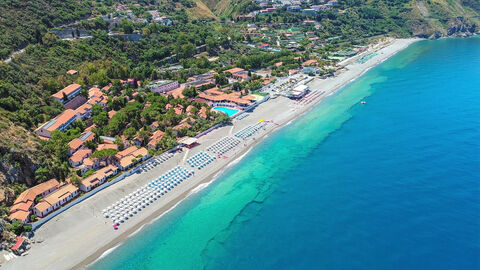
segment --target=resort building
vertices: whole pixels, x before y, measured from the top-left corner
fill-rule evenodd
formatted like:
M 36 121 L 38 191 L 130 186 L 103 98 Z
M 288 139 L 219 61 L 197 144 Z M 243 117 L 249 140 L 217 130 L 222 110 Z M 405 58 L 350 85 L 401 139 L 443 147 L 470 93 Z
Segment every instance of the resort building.
M 91 170 L 95 170 L 99 168 L 100 166 L 100 160 L 96 158 L 92 158 L 88 157 L 83 160 L 83 163 L 80 167 L 81 173 L 82 175 L 86 173 L 87 171 Z
M 79 189 L 75 186 L 71 184 L 66 184 L 54 192 L 49 195 L 45 197 L 35 206 L 33 211 L 36 216 L 40 217 L 44 217 L 50 213 L 54 211 L 70 201 L 79 195 Z
M 215 106 L 223 106 L 237 108 L 241 109 L 247 107 L 253 103 L 256 99 L 252 95 L 241 96 L 241 92 L 234 92 L 227 94 L 223 92 L 211 90 L 210 89 L 198 94 L 199 98 L 206 100 L 210 106 L 214 107 Z
M 132 146 L 120 152 L 119 152 L 115 155 L 117 166 L 122 170 L 126 170 L 132 167 L 133 166 L 137 163 L 146 159 L 150 156 L 147 149 L 143 147 L 139 148 L 136 147 L 136 146 Z
M 86 158 L 92 154 L 92 150 L 88 149 L 82 149 L 75 152 L 69 159 L 69 164 L 73 167 L 81 166 Z
M 50 180 L 45 182 L 28 189 L 21 193 L 15 201 L 10 210 L 10 214 L 9 219 L 12 221 L 18 221 L 24 224 L 28 222 L 36 198 L 40 196 L 45 196 L 56 190 L 59 186 L 59 182 L 55 179 Z
M 163 131 L 159 130 L 158 130 L 153 133 L 153 134 L 150 138 L 148 145 L 147 143 L 147 148 L 150 149 L 155 149 L 157 144 L 160 142 L 163 137 L 165 133 Z
M 158 80 L 153 82 L 146 86 L 153 92 L 162 93 L 164 93 L 173 90 L 179 87 L 179 83 L 177 81 L 165 80 Z
M 93 174 L 87 177 L 81 181 L 80 185 L 80 189 L 84 192 L 88 192 L 95 188 L 96 187 L 102 184 L 109 178 L 117 174 L 118 173 L 118 169 L 117 167 L 113 165 L 109 165 L 109 166 L 103 168 L 97 171 Z
M 304 67 L 311 66 L 316 66 L 318 65 L 318 61 L 316 60 L 310 59 L 312 60 L 308 60 L 302 63 L 303 68 Z
M 304 97 L 309 91 L 309 87 L 306 85 L 301 84 L 301 85 L 296 86 L 293 90 L 291 90 L 288 96 L 290 98 L 294 99 L 298 99 Z
M 64 104 L 79 94 L 81 90 L 81 85 L 79 84 L 72 84 L 68 86 L 59 91 L 51 96 L 53 99 L 57 100 L 63 104 Z M 66 101 L 64 97 L 68 98 L 67 99 Z
M 69 109 L 68 109 L 53 119 L 47 122 L 35 130 L 37 136 L 47 138 L 51 138 L 52 136 L 52 132 L 56 130 L 58 130 L 62 132 L 68 129 L 70 125 L 76 121 L 77 120 L 77 116 L 76 111 Z
M 93 140 L 95 138 L 95 134 L 93 132 L 89 131 L 80 136 L 79 138 L 76 138 L 69 142 L 70 152 L 69 150 L 69 155 L 73 155 L 76 151 L 84 147 L 84 144 L 85 142 Z

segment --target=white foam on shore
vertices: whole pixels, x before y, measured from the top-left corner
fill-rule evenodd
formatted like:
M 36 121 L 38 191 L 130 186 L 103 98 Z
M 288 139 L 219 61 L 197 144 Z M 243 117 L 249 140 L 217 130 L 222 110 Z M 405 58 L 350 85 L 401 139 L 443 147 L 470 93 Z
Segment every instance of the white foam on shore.
M 135 235 L 141 231 L 145 225 L 140 226 L 136 231 L 135 231 L 128 236 L 129 238 Z
M 117 248 L 121 245 L 123 244 L 121 243 L 118 244 L 102 253 L 98 258 L 88 265 L 87 264 L 87 269 L 90 266 L 94 264 L 105 257 L 111 253 Z

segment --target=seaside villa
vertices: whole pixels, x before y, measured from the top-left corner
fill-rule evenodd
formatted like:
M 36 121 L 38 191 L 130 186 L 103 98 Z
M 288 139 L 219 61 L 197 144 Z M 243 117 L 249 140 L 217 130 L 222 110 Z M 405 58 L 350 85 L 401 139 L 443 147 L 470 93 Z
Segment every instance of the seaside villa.
M 71 184 L 67 184 L 50 194 L 44 198 L 35 206 L 33 211 L 35 215 L 39 217 L 43 217 L 54 211 L 74 198 L 79 195 L 79 189 L 75 186 Z
M 55 179 L 50 180 L 45 182 L 28 189 L 21 193 L 14 203 L 10 209 L 10 214 L 9 219 L 12 221 L 18 221 L 24 224 L 28 222 L 36 199 L 40 196 L 45 196 L 56 190 L 60 186 L 59 182 Z
M 109 178 L 117 174 L 118 173 L 118 169 L 117 167 L 113 165 L 109 165 L 109 166 L 103 168 L 97 171 L 93 174 L 89 176 L 84 179 L 82 179 L 79 188 L 84 192 L 88 192 L 95 188 L 96 187 L 102 184 Z
M 122 170 L 126 170 L 133 166 L 137 163 L 146 159 L 150 157 L 150 156 L 147 149 L 143 147 L 139 148 L 136 147 L 138 146 L 132 146 L 120 152 L 119 152 L 115 155 L 116 161 L 117 166 Z

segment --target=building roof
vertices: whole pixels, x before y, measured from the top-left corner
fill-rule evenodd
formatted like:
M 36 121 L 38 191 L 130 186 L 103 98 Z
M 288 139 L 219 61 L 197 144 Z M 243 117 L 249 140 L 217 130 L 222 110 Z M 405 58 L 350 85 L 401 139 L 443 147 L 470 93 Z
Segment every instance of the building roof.
M 224 73 L 231 72 L 229 73 L 233 74 L 244 71 L 244 69 L 236 67 L 237 68 L 232 68 L 224 71 Z
M 22 222 L 25 222 L 28 218 L 30 214 L 30 212 L 28 211 L 17 211 L 9 215 L 9 219 L 12 220 L 18 220 Z
M 198 114 L 200 118 L 206 119 L 207 117 L 207 111 L 206 107 L 202 106 L 201 109 L 200 109 Z
M 114 110 L 112 110 L 108 112 L 108 116 L 110 119 L 114 117 L 113 116 L 118 112 Z
M 13 250 L 17 250 L 22 244 L 24 240 L 23 239 L 21 236 L 17 236 L 17 240 L 15 245 L 10 249 Z
M 41 212 L 45 211 L 46 210 L 51 206 L 52 206 L 66 198 L 75 192 L 78 191 L 78 188 L 72 184 L 67 184 L 62 187 L 54 192 L 53 192 L 41 200 L 35 207 L 35 208 Z
M 156 147 L 157 143 L 160 142 L 163 137 L 165 133 L 163 131 L 159 130 L 156 130 L 151 137 L 149 142 L 148 145 L 150 147 Z
M 225 93 L 218 90 L 220 89 L 217 87 L 213 87 L 215 88 L 211 88 L 204 91 L 204 93 L 211 95 L 221 95 Z
M 82 162 L 86 157 L 92 153 L 92 150 L 88 149 L 81 149 L 75 152 L 69 159 L 74 163 Z
M 182 123 L 181 123 L 173 127 L 173 130 L 180 130 L 184 128 L 190 128 L 191 126 L 188 122 L 184 122 Z
M 129 155 L 135 152 L 138 148 L 135 146 L 131 146 L 117 153 L 115 156 L 120 159 Z
M 12 213 L 18 211 L 26 211 L 28 212 L 33 204 L 34 203 L 33 200 L 29 200 L 26 202 L 21 202 L 16 204 L 11 207 L 10 212 Z
M 76 90 L 82 86 L 79 84 L 72 84 L 64 88 L 51 96 L 58 99 L 62 99 L 63 97 L 63 93 L 68 96 L 68 95 L 72 93 Z
M 148 155 L 148 151 L 146 148 L 142 147 L 143 148 L 138 148 L 137 150 L 126 156 L 122 158 L 119 162 L 121 166 L 125 168 L 126 167 L 132 164 L 133 164 L 133 159 L 137 159 L 137 160 L 141 157 L 139 156 L 143 157 Z
M 41 126 L 40 128 L 46 129 L 47 130 L 51 132 L 58 129 L 60 126 L 64 124 L 70 120 L 74 117 L 76 117 L 76 111 L 75 111 L 71 109 L 67 109 L 62 113 L 55 118 Z
M 118 150 L 118 145 L 111 143 L 106 143 L 102 144 L 98 144 L 97 149 L 95 150 L 99 151 L 107 149 L 113 149 Z
M 310 59 L 312 60 L 308 60 L 302 63 L 304 64 L 301 65 L 306 66 L 315 65 L 319 62 L 316 60 Z
M 89 131 L 88 131 L 78 138 L 73 139 L 71 142 L 69 142 L 70 149 L 74 150 L 77 149 L 86 142 L 89 141 L 93 140 L 95 138 L 95 134 L 93 132 Z
M 22 202 L 34 201 L 35 198 L 39 195 L 59 185 L 59 182 L 55 179 L 51 179 L 48 181 L 44 182 L 26 190 L 20 194 L 16 200 L 15 199 L 14 205 L 18 204 Z
M 92 159 L 87 157 L 87 158 L 84 159 L 83 164 L 85 166 L 91 167 L 92 166 L 99 160 L 95 159 Z
M 191 137 L 187 137 L 183 139 L 179 142 L 186 145 L 190 145 L 197 142 L 198 140 L 197 138 Z
M 175 98 L 184 98 L 183 91 L 185 88 L 186 87 L 182 86 L 180 87 L 179 87 L 168 92 L 167 93 L 169 96 L 170 94 Z
M 81 180 L 82 185 L 87 186 L 85 187 L 92 186 L 93 186 L 99 182 L 100 182 L 100 179 L 111 176 L 116 169 L 117 171 L 117 167 L 113 165 L 110 165 L 98 170 L 93 174 Z
M 74 75 L 78 73 L 78 71 L 74 70 L 68 70 L 66 73 L 70 75 Z

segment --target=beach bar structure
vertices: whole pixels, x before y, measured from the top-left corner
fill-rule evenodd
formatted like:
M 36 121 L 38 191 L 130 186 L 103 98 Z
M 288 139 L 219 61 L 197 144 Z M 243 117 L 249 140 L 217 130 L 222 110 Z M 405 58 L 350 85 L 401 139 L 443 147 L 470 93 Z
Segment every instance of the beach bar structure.
M 306 85 L 303 84 L 296 86 L 293 90 L 292 89 L 288 95 L 289 98 L 294 99 L 299 99 L 303 97 L 309 92 L 309 87 Z

